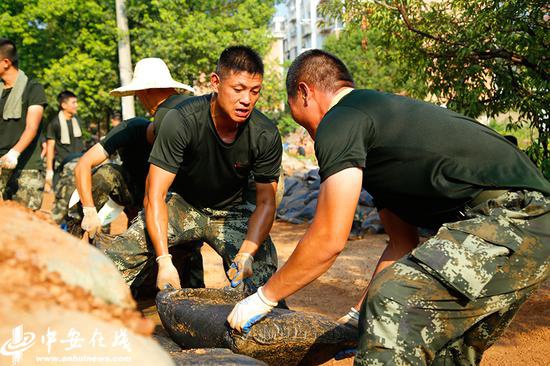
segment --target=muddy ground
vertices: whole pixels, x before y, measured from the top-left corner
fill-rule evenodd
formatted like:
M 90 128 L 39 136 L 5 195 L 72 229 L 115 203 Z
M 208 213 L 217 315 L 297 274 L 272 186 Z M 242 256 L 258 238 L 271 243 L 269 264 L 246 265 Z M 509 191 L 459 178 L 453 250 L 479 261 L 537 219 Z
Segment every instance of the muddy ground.
M 362 290 L 367 284 L 376 263 L 386 244 L 387 235 L 370 235 L 360 240 L 350 241 L 331 269 L 303 290 L 287 299 L 288 304 L 292 309 L 323 314 L 335 320 L 347 312 L 360 296 Z M 522 365 L 550 365 L 550 280 L 546 282 L 525 304 L 501 339 L 485 353 L 481 366 Z M 282 222 L 275 222 L 271 235 L 278 251 L 279 265 L 282 265 L 292 252 L 299 239 L 306 229 L 308 225 L 294 225 Z M 206 287 L 222 287 L 228 284 L 225 278 L 221 261 L 216 253 L 206 245 L 203 248 Z M 162 332 L 160 322 L 154 308 L 143 302 L 142 307 L 147 315 L 158 323 L 157 331 Z M 122 216 L 112 227 L 112 232 L 117 233 L 124 229 L 126 222 Z M 352 359 L 334 361 L 327 364 L 340 366 L 352 365 Z
M 333 319 L 337 319 L 348 311 L 361 295 L 361 290 L 366 286 L 378 259 L 386 244 L 387 235 L 370 235 L 361 240 L 350 241 L 331 269 L 327 273 L 300 292 L 288 298 L 287 303 L 291 309 L 323 314 Z M 550 365 L 550 281 L 547 281 L 531 298 L 523 307 L 514 321 L 501 339 L 485 353 L 481 366 L 524 365 Z M 272 237 L 278 251 L 279 265 L 283 264 L 292 252 L 300 237 L 306 229 L 308 225 L 295 225 L 282 222 L 275 222 L 272 232 Z M 205 280 L 207 287 L 222 287 L 228 285 L 224 275 L 221 261 L 218 256 L 212 249 L 205 245 L 202 250 L 205 270 Z M 332 361 L 326 365 L 352 365 L 351 359 L 339 361 Z M 153 307 L 145 309 L 150 317 L 158 320 Z

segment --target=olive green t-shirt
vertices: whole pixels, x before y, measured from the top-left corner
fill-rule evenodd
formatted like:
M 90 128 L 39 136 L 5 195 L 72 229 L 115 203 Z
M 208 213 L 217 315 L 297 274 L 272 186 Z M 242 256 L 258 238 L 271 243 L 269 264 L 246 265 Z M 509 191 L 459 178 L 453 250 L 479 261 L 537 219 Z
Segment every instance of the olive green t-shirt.
M 22 95 L 22 114 L 20 119 L 12 119 L 4 120 L 2 116 L 7 99 L 11 92 L 11 88 L 4 90 L 0 99 L 0 156 L 4 155 L 18 142 L 26 127 L 26 119 L 28 108 L 33 105 L 47 106 L 46 95 L 42 86 L 37 80 L 29 79 Z M 42 169 L 42 161 L 40 157 L 41 151 L 41 147 L 39 140 L 43 127 L 41 121 L 36 136 L 25 150 L 21 154 L 18 160 L 18 164 L 17 169 Z
M 48 124 L 46 130 L 46 140 L 55 140 L 55 161 L 57 166 L 65 162 L 66 158 L 74 157 L 75 155 L 83 152 L 85 147 L 84 142 L 82 137 L 75 137 L 71 120 L 66 121 L 70 140 L 70 144 L 65 144 L 61 143 L 61 130 L 59 118 L 57 114 Z M 79 124 L 82 131 L 84 126 L 78 116 L 74 116 Z
M 354 90 L 343 98 L 322 118 L 315 137 L 315 149 L 320 168 L 320 175 L 322 180 L 348 167 L 363 167 L 363 186 L 373 196 L 378 207 L 390 209 L 402 218 L 414 225 L 435 228 L 455 218 L 458 211 L 484 189 L 525 189 L 536 190 L 550 196 L 550 184 L 525 154 L 493 130 L 467 117 L 435 105 L 405 97 L 368 90 Z
M 147 141 L 146 135 L 147 129 L 151 122 L 147 119 L 142 117 L 137 117 L 122 122 L 114 128 L 99 142 L 108 154 L 111 155 L 118 151 L 122 164 L 132 181 L 134 191 L 138 196 L 138 200 L 143 198 L 145 187 L 145 182 L 149 165 L 148 160 L 151 149 L 151 146 Z
M 211 95 L 197 97 L 192 97 L 167 113 L 154 144 L 150 157 L 149 162 L 167 171 L 177 175 L 172 190 L 178 193 L 189 203 L 198 208 L 208 208 L 221 209 L 243 201 L 243 194 L 251 171 L 256 182 L 265 183 L 278 181 L 282 155 L 282 145 L 280 136 L 276 127 L 269 119 L 255 109 L 248 120 L 240 126 L 235 141 L 231 143 L 224 143 L 216 132 L 210 112 Z
M 157 135 L 164 119 L 168 111 L 174 108 L 192 96 L 180 94 L 176 94 L 169 97 L 162 103 L 158 107 L 153 120 L 155 131 L 155 135 Z

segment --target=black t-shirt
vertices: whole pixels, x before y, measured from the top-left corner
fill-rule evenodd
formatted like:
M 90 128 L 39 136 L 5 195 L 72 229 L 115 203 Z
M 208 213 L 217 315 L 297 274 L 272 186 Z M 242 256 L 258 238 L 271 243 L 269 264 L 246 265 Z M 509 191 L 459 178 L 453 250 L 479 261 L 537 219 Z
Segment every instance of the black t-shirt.
M 55 140 L 55 160 L 57 164 L 61 164 L 67 161 L 64 160 L 83 152 L 85 148 L 82 137 L 75 137 L 71 120 L 66 120 L 70 139 L 70 144 L 65 144 L 61 143 L 61 130 L 59 118 L 57 114 L 48 124 L 46 130 L 46 140 Z M 79 124 L 82 131 L 84 126 L 78 116 L 74 116 Z
M 188 95 L 179 94 L 171 96 L 165 100 L 162 104 L 160 104 L 154 116 L 154 121 L 155 135 L 157 135 L 159 131 L 159 126 L 161 126 L 165 116 L 166 116 L 167 112 L 179 105 L 179 104 L 192 97 Z
M 247 185 L 249 175 L 251 171 L 255 181 L 261 183 L 274 182 L 278 180 L 282 154 L 282 143 L 277 129 L 271 121 L 257 110 L 253 111 L 249 120 L 240 126 L 235 142 L 228 144 L 223 142 L 216 131 L 211 117 L 210 106 L 211 94 L 189 99 L 167 113 L 152 150 L 149 162 L 169 172 L 177 174 L 172 190 L 178 193 L 188 202 L 198 208 L 223 208 L 243 201 L 243 192 Z
M 99 142 L 108 154 L 111 155 L 118 152 L 125 170 L 129 175 L 136 193 L 139 197 L 143 197 L 145 186 L 145 182 L 148 171 L 148 160 L 151 149 L 151 145 L 147 142 L 146 133 L 148 127 L 151 122 L 143 117 L 137 117 L 122 122 L 108 133 L 104 139 Z
M 19 140 L 26 126 L 26 117 L 28 108 L 33 105 L 38 105 L 46 107 L 47 103 L 46 97 L 43 86 L 35 80 L 29 79 L 22 95 L 22 115 L 20 119 L 12 119 L 4 120 L 3 115 L 4 107 L 8 97 L 11 92 L 11 88 L 4 90 L 0 99 L 0 157 L 8 152 Z M 42 161 L 40 157 L 41 151 L 41 146 L 39 142 L 39 138 L 42 131 L 42 123 L 41 121 L 36 136 L 26 149 L 21 154 L 18 161 L 17 169 L 42 169 Z
M 368 90 L 355 90 L 346 96 L 325 115 L 318 128 L 315 139 L 315 148 L 322 180 L 348 167 L 363 167 L 363 185 L 373 196 L 378 207 L 390 209 L 405 220 L 415 225 L 434 228 L 455 218 L 458 211 L 484 189 L 533 189 L 550 196 L 550 184 L 542 175 L 525 154 L 493 130 L 469 118 L 436 105 L 399 96 Z

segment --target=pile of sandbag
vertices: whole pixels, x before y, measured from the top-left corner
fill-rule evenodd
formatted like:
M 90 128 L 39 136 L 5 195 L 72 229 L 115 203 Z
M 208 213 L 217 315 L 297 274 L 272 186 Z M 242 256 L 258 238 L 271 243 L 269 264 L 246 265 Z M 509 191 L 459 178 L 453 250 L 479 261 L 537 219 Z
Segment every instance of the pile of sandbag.
M 150 337 L 155 323 L 145 318 L 137 311 L 129 289 L 112 262 L 95 248 L 79 241 L 55 226 L 44 221 L 31 211 L 12 202 L 0 202 L 0 277 L 3 281 L 0 291 L 0 364 L 32 365 L 45 363 L 91 365 L 104 364 L 159 365 L 174 365 L 172 358 Z
M 311 170 L 296 173 L 292 176 L 285 178 L 285 189 L 283 197 L 277 211 L 277 218 L 294 224 L 309 223 L 313 219 L 317 203 L 320 186 L 320 178 L 318 169 L 311 169 Z M 372 196 L 366 191 L 362 190 L 356 211 L 352 228 L 351 237 L 360 237 L 368 233 L 379 233 L 383 230 L 378 213 L 374 205 Z
M 245 355 L 272 365 L 317 365 L 327 362 L 340 352 L 354 348 L 357 344 L 357 330 L 348 326 L 339 324 L 321 315 L 299 312 L 277 308 L 253 326 L 247 334 L 236 333 L 227 325 L 226 318 L 236 303 L 247 295 L 233 289 L 189 289 L 160 291 L 157 297 L 157 308 L 163 325 L 174 341 L 184 349 L 209 348 L 226 348 L 238 354 Z

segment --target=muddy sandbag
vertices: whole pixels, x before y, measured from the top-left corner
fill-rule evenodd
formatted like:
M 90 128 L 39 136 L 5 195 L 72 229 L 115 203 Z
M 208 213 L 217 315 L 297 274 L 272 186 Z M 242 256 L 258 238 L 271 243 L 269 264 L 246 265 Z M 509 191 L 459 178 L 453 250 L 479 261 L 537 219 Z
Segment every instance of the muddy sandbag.
M 315 365 L 324 363 L 334 357 L 338 352 L 356 347 L 357 339 L 357 330 L 341 325 L 321 315 L 296 312 L 284 309 L 275 309 L 263 319 L 252 327 L 247 335 L 236 333 L 229 328 L 226 319 L 236 302 L 245 297 L 243 293 L 212 289 L 184 289 L 161 291 L 157 297 L 157 307 L 162 323 L 174 341 L 184 349 L 197 348 L 227 348 L 236 353 L 243 354 L 273 365 Z
M 173 360 L 177 366 L 188 366 L 186 365 L 201 366 L 267 366 L 264 362 L 254 359 L 250 357 L 233 353 L 230 349 L 224 349 L 216 348 L 214 349 L 197 349 L 185 350 L 175 354 L 171 354 Z
M 37 265 L 46 267 L 48 271 L 58 273 L 66 284 L 78 286 L 90 292 L 96 297 L 108 303 L 131 309 L 135 308 L 135 302 L 132 297 L 130 290 L 112 261 L 92 245 L 86 245 L 72 236 L 40 218 L 40 216 L 23 206 L 11 201 L 0 202 L 0 252 L 4 253 L 9 250 L 13 250 L 17 257 L 25 258 L 33 262 Z

